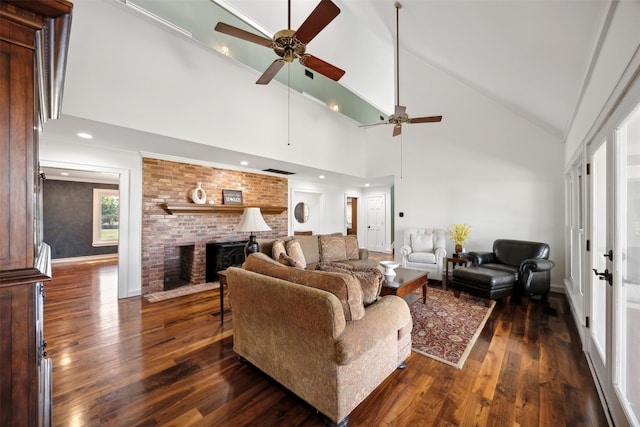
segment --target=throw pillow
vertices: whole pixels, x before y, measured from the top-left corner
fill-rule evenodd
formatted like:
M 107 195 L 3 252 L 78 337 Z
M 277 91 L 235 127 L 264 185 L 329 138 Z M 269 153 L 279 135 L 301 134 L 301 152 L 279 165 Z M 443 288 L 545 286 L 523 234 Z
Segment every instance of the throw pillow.
M 279 259 L 278 259 L 281 264 L 293 267 L 300 268 L 298 264 L 295 259 L 289 256 L 285 253 L 281 253 L 279 256 Z
M 350 274 L 358 280 L 362 289 L 364 306 L 367 306 L 375 302 L 380 294 L 384 277 L 384 275 L 380 269 L 375 267 L 355 267 L 345 264 L 330 262 L 323 262 L 316 265 L 316 270 L 335 272 Z
M 297 240 L 293 239 L 286 242 L 285 243 L 286 254 L 290 257 L 296 262 L 296 266 L 302 268 L 302 269 L 306 268 L 306 264 L 305 257 L 300 244 Z
M 357 237 L 353 235 L 347 235 L 345 238 L 346 251 L 347 259 L 350 260 L 355 259 L 359 259 L 359 249 L 358 244 Z
M 280 255 L 284 253 L 286 256 L 286 252 L 285 243 L 283 240 L 277 240 L 273 242 L 272 251 L 272 258 L 275 260 L 280 260 Z
M 243 265 L 243 269 L 272 277 L 315 288 L 324 290 L 333 294 L 338 298 L 343 309 L 344 317 L 347 320 L 357 320 L 363 318 L 365 314 L 365 310 L 362 298 L 362 289 L 355 276 L 325 272 L 320 272 L 296 268 L 290 268 L 282 264 L 263 253 L 255 253 L 249 255 L 246 259 Z
M 340 235 L 322 235 L 320 238 L 320 261 L 325 262 L 342 261 L 347 260 L 347 256 L 345 240 L 344 236 Z
M 433 252 L 433 234 L 411 234 L 411 247 L 413 252 Z

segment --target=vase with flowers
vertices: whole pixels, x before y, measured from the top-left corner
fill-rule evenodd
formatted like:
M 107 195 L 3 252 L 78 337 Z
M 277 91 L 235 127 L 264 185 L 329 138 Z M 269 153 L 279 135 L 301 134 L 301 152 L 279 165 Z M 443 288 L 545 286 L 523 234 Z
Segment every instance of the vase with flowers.
M 453 224 L 452 228 L 447 230 L 449 234 L 450 238 L 455 244 L 455 253 L 459 254 L 463 251 L 462 246 L 464 242 L 468 239 L 470 232 L 470 225 L 465 223 L 463 224 Z

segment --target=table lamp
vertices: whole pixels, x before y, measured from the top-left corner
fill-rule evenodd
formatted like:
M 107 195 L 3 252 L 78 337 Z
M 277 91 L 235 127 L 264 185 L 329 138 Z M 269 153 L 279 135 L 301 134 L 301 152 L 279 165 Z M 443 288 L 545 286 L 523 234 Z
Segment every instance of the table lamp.
M 260 208 L 256 207 L 245 208 L 239 224 L 234 230 L 238 232 L 250 232 L 249 240 L 246 246 L 246 254 L 248 255 L 259 251 L 259 244 L 256 240 L 256 236 L 252 232 L 265 231 L 270 231 L 271 229 L 264 220 L 261 214 Z

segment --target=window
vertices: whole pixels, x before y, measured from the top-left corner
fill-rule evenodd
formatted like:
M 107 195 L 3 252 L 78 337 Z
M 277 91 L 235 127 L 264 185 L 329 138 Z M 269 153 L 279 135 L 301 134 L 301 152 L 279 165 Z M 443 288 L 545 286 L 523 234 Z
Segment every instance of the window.
M 93 189 L 93 246 L 114 246 L 118 244 L 119 218 L 119 191 L 107 189 Z

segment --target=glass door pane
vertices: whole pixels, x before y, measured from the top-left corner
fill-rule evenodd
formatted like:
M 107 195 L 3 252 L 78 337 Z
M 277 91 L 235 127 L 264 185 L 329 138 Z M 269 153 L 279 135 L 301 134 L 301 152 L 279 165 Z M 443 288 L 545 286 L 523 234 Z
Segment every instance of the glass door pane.
M 592 236 L 593 244 L 591 266 L 601 272 L 607 270 L 606 259 L 601 255 L 607 252 L 607 146 L 606 142 L 601 144 L 593 154 L 591 163 L 592 171 Z M 597 352 L 602 365 L 606 367 L 607 343 L 607 283 L 592 275 L 591 298 L 591 341 Z M 596 355 L 592 354 L 592 358 Z

